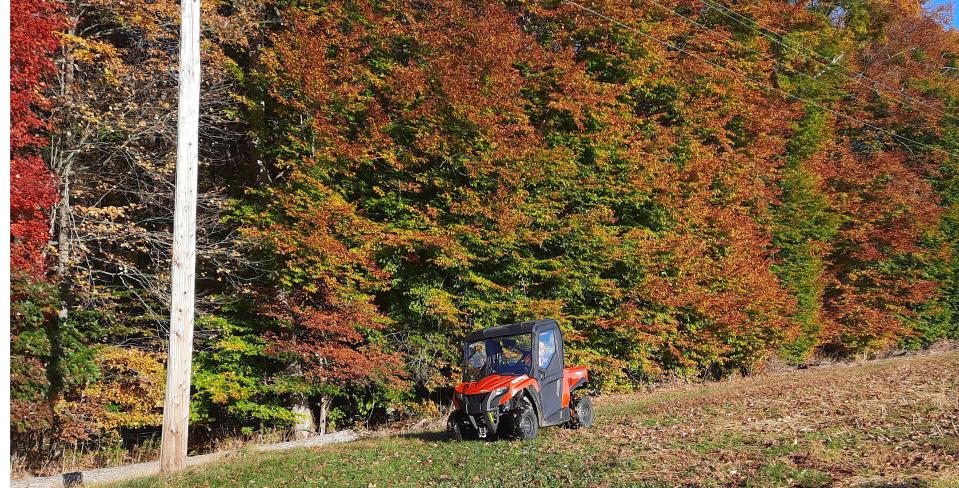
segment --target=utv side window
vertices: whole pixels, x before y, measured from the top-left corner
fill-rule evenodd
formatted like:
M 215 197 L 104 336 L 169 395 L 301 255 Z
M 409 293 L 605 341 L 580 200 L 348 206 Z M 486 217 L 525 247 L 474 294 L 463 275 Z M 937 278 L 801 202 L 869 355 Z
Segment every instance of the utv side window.
M 556 352 L 556 346 L 555 329 L 549 329 L 538 334 L 538 367 L 541 369 L 547 369 L 551 363 Z

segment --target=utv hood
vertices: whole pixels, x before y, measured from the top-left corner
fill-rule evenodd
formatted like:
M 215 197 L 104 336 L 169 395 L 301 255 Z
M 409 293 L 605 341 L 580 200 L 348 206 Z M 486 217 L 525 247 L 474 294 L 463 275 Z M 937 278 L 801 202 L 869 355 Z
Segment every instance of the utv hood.
M 455 390 L 466 395 L 472 395 L 490 392 L 502 387 L 509 388 L 511 384 L 520 382 L 528 376 L 524 375 L 518 376 L 514 375 L 490 375 L 478 381 L 465 383 L 460 384 Z

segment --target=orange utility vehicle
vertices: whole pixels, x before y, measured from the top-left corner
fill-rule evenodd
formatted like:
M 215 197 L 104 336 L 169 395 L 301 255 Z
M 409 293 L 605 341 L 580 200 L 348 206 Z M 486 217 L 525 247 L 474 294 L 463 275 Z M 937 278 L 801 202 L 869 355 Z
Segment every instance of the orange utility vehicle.
M 464 342 L 464 381 L 455 388 L 453 403 L 454 409 L 448 420 L 448 431 L 451 437 L 458 440 L 469 438 L 499 438 L 530 439 L 536 436 L 540 427 L 559 425 L 574 427 L 589 427 L 593 421 L 593 407 L 589 397 L 578 393 L 589 377 L 586 367 L 565 367 L 562 331 L 555 320 L 547 319 L 488 328 L 468 334 Z

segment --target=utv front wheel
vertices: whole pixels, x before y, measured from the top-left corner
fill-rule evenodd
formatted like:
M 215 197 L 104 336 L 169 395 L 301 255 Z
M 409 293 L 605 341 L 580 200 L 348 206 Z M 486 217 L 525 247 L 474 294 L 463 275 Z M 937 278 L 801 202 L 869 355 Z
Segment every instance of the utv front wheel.
M 523 440 L 527 440 L 535 438 L 538 432 L 538 420 L 535 411 L 526 404 L 518 410 L 513 416 L 511 420 L 511 431 L 513 439 Z
M 584 396 L 575 398 L 570 406 L 571 414 L 570 426 L 573 428 L 587 428 L 591 426 L 594 420 L 594 411 L 591 401 L 589 397 Z
M 461 419 L 462 415 L 458 411 L 452 413 L 449 417 L 447 424 L 447 433 L 451 440 L 461 441 L 465 439 Z

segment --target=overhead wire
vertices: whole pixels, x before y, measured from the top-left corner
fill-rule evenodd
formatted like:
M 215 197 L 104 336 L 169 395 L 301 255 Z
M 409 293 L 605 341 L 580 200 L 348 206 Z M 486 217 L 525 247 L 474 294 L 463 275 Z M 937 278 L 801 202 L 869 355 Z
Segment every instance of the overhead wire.
M 561 3 L 565 3 L 613 24 L 633 32 L 673 50 L 682 52 L 698 59 L 712 66 L 731 73 L 755 84 L 777 92 L 789 98 L 809 104 L 834 115 L 870 128 L 891 137 L 912 152 L 914 151 L 906 142 L 953 157 L 959 158 L 959 154 L 954 153 L 945 149 L 920 142 L 874 125 L 853 116 L 843 113 L 814 101 L 791 93 L 751 76 L 734 70 L 687 49 L 656 37 L 635 27 L 571 0 L 561 0 Z
M 728 34 L 712 28 L 698 21 L 680 13 L 660 3 L 656 0 L 644 0 L 659 7 L 681 18 L 687 22 L 718 35 L 730 41 L 735 41 L 734 37 Z M 786 70 L 792 71 L 816 83 L 817 78 L 809 74 L 802 71 L 787 68 L 782 62 L 767 54 L 755 49 L 747 48 L 750 51 Z M 915 111 L 921 111 L 913 105 L 891 95 L 892 99 L 901 104 L 906 106 Z M 835 90 L 840 94 L 858 101 L 863 102 L 856 95 L 840 89 Z M 844 73 L 838 73 L 847 78 L 861 85 L 862 83 Z M 881 95 L 891 96 L 875 88 L 870 88 L 877 93 Z M 939 110 L 939 115 L 959 120 Z M 920 100 L 915 100 L 931 109 L 936 110 L 933 106 L 926 104 Z M 813 61 L 817 61 L 808 56 L 804 56 Z M 757 32 L 762 33 L 759 29 L 753 28 Z M 833 68 L 836 66 L 827 66 L 827 68 Z M 703 0 L 699 2 L 706 4 Z M 789 47 L 786 43 L 782 45 Z
M 660 3 L 656 0 L 644 0 L 650 3 L 657 6 L 673 15 L 681 18 L 687 22 L 710 32 L 718 35 L 729 41 L 735 41 L 735 38 L 730 35 L 709 27 L 694 19 L 680 13 Z M 792 71 L 811 80 L 816 83 L 816 78 L 802 71 L 796 70 L 790 70 L 779 61 L 773 57 L 758 50 L 750 48 L 746 48 L 751 52 L 760 56 L 765 60 L 770 61 L 786 70 Z M 840 94 L 852 98 L 856 98 L 855 95 L 840 89 L 835 90 Z
M 897 102 L 918 111 L 915 107 L 896 96 L 901 96 L 934 111 L 941 116 L 959 120 L 941 109 L 909 94 L 888 86 L 861 73 L 855 77 L 850 75 L 832 60 L 828 60 L 817 52 L 787 43 L 780 34 L 771 34 L 766 31 L 755 26 L 752 20 L 716 0 L 697 0 L 702 4 L 717 11 L 721 14 L 769 40 L 822 66 L 855 83 L 870 89 L 880 95 L 885 95 L 893 99 Z M 873 86 L 868 86 L 861 80 L 868 80 Z M 876 87 L 881 87 L 888 92 L 883 92 Z

